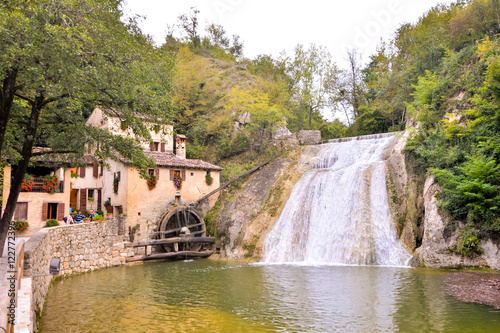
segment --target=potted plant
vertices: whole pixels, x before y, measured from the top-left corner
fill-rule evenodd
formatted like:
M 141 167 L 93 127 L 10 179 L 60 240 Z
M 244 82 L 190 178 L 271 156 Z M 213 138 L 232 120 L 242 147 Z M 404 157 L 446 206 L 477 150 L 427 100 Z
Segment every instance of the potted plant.
M 48 219 L 45 225 L 45 227 L 50 227 L 59 226 L 59 222 L 57 220 L 53 219 L 49 219 L 49 221 Z
M 113 209 L 111 205 L 110 199 L 106 200 L 104 203 L 104 207 L 106 208 L 106 212 L 108 213 L 112 213 L 112 209 Z

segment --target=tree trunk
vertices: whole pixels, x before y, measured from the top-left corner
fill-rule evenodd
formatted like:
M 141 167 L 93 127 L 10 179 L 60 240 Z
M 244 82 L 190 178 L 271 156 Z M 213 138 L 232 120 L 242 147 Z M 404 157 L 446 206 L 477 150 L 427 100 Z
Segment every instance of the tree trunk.
M 309 130 L 313 129 L 312 128 L 312 116 L 313 108 L 311 107 L 309 107 Z
M 10 115 L 11 108 L 13 103 L 15 90 L 16 90 L 15 86 L 17 77 L 17 69 L 7 71 L 5 78 L 2 84 L 2 88 L 0 98 L 0 157 L 1 155 L 5 135 Z
M 43 94 L 40 93 L 32 103 L 31 101 L 31 113 L 30 118 L 27 124 L 26 133 L 25 132 L 26 138 L 21 153 L 22 157 L 18 164 L 11 183 L 10 191 L 5 211 L 0 221 L 0 248 L 2 251 L 5 243 L 9 225 L 14 214 L 23 179 L 26 173 L 32 154 L 32 150 L 40 116 L 40 112 L 44 102 Z

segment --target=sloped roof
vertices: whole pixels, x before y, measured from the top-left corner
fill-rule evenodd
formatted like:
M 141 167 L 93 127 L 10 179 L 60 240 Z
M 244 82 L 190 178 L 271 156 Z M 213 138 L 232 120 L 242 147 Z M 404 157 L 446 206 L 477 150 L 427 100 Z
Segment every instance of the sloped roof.
M 144 151 L 145 155 L 149 157 L 153 157 L 158 167 L 159 166 L 177 167 L 179 168 L 196 169 L 209 170 L 220 171 L 224 169 L 220 167 L 202 160 L 192 159 L 184 159 L 180 158 L 175 155 L 170 153 Z

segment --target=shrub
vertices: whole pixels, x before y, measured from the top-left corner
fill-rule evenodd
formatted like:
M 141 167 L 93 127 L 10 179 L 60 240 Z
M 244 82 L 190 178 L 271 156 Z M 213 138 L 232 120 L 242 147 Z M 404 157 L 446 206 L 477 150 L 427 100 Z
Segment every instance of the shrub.
M 89 211 L 85 210 L 81 210 L 81 214 L 85 216 L 85 217 L 89 217 L 90 213 L 89 215 Z
M 474 229 L 470 227 L 465 227 L 459 231 L 461 235 L 458 237 L 456 248 L 455 246 L 454 252 L 470 257 L 475 255 L 479 255 L 483 254 L 482 245 L 481 247 L 480 241 Z
M 28 229 L 29 227 L 29 223 L 26 221 L 17 220 L 15 221 L 14 222 L 14 229 L 18 231 L 24 231 Z
M 59 222 L 57 220 L 53 219 L 49 219 L 49 221 L 48 219 L 45 225 L 45 227 L 50 227 L 59 226 Z

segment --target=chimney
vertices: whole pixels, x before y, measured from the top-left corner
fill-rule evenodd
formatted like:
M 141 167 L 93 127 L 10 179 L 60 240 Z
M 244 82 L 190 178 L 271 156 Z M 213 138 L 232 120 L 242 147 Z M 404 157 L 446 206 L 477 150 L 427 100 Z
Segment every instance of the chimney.
M 176 146 L 176 155 L 177 157 L 185 159 L 186 157 L 186 145 L 187 137 L 183 135 L 179 134 L 175 136 L 177 137 L 176 138 L 175 142 Z

